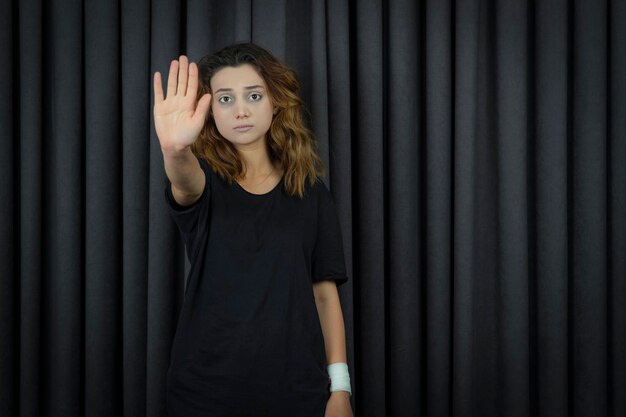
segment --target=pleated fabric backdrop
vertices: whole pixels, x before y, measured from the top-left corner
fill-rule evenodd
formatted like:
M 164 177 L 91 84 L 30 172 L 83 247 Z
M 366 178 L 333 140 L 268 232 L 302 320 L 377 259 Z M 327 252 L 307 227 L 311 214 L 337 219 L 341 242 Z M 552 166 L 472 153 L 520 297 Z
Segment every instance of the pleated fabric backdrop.
M 0 16 L 0 121 L 0 416 L 165 416 L 164 387 L 170 346 L 182 302 L 185 271 L 183 249 L 163 200 L 164 170 L 152 123 L 151 73 L 167 70 L 169 61 L 184 52 L 194 60 L 232 42 L 252 40 L 270 49 L 298 72 L 340 218 L 350 279 L 340 290 L 346 322 L 356 417 L 459 416 L 626 416 L 626 24 L 626 0 L 487 1 L 483 0 L 303 0 L 170 1 L 150 0 L 3 0 Z

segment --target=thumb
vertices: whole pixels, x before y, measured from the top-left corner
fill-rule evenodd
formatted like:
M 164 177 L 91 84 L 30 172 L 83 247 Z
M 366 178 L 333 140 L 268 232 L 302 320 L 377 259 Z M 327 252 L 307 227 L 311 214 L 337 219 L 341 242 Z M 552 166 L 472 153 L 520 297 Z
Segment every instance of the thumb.
M 197 119 L 202 119 L 203 123 L 208 113 L 209 108 L 211 99 L 211 95 L 207 93 L 201 97 L 197 104 L 195 112 L 193 116 L 193 120 L 197 121 Z

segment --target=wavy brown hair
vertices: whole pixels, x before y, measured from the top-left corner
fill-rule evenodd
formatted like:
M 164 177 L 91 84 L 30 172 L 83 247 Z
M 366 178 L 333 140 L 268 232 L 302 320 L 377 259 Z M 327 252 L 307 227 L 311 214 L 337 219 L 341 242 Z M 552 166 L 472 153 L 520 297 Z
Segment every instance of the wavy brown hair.
M 316 150 L 316 143 L 312 133 L 305 123 L 305 110 L 303 102 L 299 96 L 299 83 L 294 72 L 265 49 L 252 43 L 243 43 L 229 46 L 211 55 L 204 57 L 197 63 L 200 75 L 198 99 L 207 93 L 211 93 L 210 80 L 216 72 L 225 67 L 235 67 L 249 63 L 265 81 L 273 107 L 277 110 L 266 136 L 269 156 L 272 164 L 279 166 L 284 172 L 284 185 L 288 195 L 303 197 L 306 183 L 313 185 L 324 172 L 323 164 Z M 219 175 L 230 182 L 243 177 L 245 173 L 245 167 L 234 145 L 219 134 L 211 110 L 204 127 L 192 148 L 195 155 L 205 159 Z

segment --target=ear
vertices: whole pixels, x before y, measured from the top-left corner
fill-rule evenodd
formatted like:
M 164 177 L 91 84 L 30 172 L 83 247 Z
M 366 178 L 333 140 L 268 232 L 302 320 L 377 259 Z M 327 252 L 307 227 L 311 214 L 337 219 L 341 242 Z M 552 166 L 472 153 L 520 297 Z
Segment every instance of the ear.
M 273 111 L 273 115 L 276 115 L 277 114 L 279 109 L 276 107 L 274 107 Z

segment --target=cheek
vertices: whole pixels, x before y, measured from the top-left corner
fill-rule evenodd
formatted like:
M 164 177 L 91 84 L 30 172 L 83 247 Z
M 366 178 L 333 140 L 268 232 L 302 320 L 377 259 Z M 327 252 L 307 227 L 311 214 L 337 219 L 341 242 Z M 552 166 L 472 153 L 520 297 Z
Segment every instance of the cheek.
M 225 113 L 223 110 L 219 109 L 212 109 L 212 114 L 216 124 L 218 127 L 224 123 L 225 117 Z
M 270 123 L 273 118 L 274 114 L 273 113 L 273 107 L 270 103 L 270 105 L 264 105 L 262 111 L 263 115 L 265 119 L 269 119 Z

